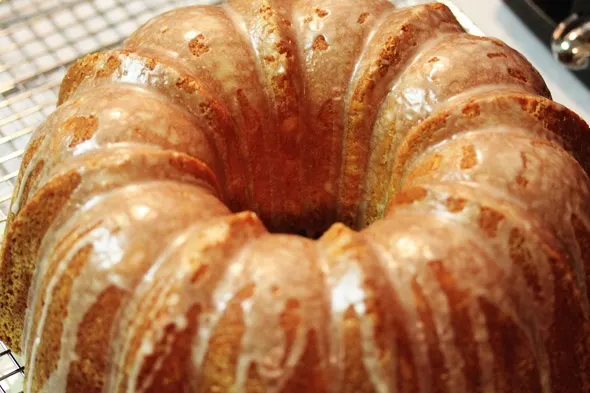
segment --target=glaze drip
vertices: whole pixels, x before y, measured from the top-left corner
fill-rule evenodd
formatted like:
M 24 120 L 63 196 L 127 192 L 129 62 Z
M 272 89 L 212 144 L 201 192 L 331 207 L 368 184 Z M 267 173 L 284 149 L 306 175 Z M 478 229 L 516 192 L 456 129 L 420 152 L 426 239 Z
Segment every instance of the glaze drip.
M 26 393 L 118 392 L 379 393 L 438 393 L 505 392 L 582 393 L 590 390 L 590 334 L 588 297 L 590 270 L 590 131 L 582 119 L 551 100 L 543 79 L 525 58 L 500 41 L 466 34 L 446 5 L 436 4 L 399 9 L 385 1 L 307 0 L 231 0 L 220 6 L 193 6 L 170 11 L 147 22 L 118 49 L 86 56 L 71 67 L 61 87 L 59 108 L 33 134 L 18 177 L 0 262 L 0 338 L 26 357 Z M 294 233 L 322 234 L 313 241 Z

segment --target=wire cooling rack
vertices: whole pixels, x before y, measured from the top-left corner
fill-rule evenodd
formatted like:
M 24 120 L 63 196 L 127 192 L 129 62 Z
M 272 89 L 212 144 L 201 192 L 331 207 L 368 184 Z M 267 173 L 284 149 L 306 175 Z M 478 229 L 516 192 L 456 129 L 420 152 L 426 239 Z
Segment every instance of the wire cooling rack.
M 17 175 L 22 155 L 31 134 L 41 121 L 54 110 L 59 86 L 68 65 L 84 54 L 116 46 L 139 26 L 153 16 L 169 9 L 184 5 L 214 3 L 219 0 L 18 0 L 0 0 L 0 240 L 4 229 L 14 182 Z M 24 370 L 17 358 L 4 344 L 0 342 L 0 393 L 21 392 Z M 451 7 L 462 24 L 472 33 L 479 34 L 479 30 L 454 6 L 451 0 L 440 0 Z M 428 0 L 392 0 L 395 4 L 408 5 L 429 2 Z
M 0 391 L 4 393 L 11 387 L 13 391 L 20 391 L 21 386 L 19 386 L 22 382 L 22 378 L 24 374 L 24 367 L 21 366 L 19 362 L 9 349 L 0 341 Z

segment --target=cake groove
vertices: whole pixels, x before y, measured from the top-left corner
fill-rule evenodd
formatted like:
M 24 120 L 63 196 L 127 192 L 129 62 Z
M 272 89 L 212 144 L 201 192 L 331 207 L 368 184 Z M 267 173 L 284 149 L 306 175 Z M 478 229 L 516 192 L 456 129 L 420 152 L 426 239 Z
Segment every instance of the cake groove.
M 590 202 L 590 128 L 580 117 L 553 101 L 541 76 L 524 57 L 500 41 L 466 34 L 449 9 L 440 3 L 399 9 L 384 0 L 353 2 L 346 0 L 231 0 L 220 6 L 193 6 L 167 12 L 143 25 L 118 49 L 86 56 L 71 67 L 60 89 L 59 107 L 33 134 L 18 175 L 0 262 L 0 339 L 25 356 L 27 393 L 121 392 L 422 393 L 514 392 L 579 393 L 590 391 Z

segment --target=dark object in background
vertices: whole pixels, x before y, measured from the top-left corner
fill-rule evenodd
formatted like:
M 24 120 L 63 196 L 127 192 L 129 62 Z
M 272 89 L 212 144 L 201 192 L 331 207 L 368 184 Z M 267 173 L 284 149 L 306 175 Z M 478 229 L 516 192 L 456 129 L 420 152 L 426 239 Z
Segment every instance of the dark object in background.
M 548 50 L 552 50 L 557 59 L 570 67 L 570 71 L 590 89 L 590 65 L 588 61 L 589 57 L 585 56 L 585 53 L 590 53 L 590 0 L 503 0 L 544 44 Z M 566 37 L 571 44 L 562 44 Z M 572 36 L 577 38 L 571 40 Z M 587 26 L 587 31 L 583 31 Z M 573 50 L 575 46 L 578 50 Z
M 555 24 L 559 23 L 569 17 L 572 12 L 573 7 L 575 0 L 534 0 L 530 2 L 535 4 L 548 16 L 553 20 Z

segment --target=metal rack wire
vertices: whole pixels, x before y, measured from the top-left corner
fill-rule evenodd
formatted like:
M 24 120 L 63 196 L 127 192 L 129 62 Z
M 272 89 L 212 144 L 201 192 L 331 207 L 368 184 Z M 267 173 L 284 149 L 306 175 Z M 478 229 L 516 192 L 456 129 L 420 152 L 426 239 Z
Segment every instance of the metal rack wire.
M 31 134 L 40 122 L 54 110 L 59 84 L 68 65 L 84 54 L 116 46 L 141 24 L 151 17 L 168 9 L 190 4 L 204 4 L 215 3 L 220 0 L 4 0 L 0 0 L 0 235 L 3 233 L 13 187 L 23 153 Z M 0 393 L 20 392 L 24 371 L 16 356 L 0 341 Z M 469 20 L 456 9 L 450 0 L 440 0 L 451 7 L 468 30 L 478 33 Z M 429 0 L 392 0 L 396 3 L 407 4 L 423 3 Z
M 24 374 L 24 369 L 16 358 L 8 348 L 4 344 L 0 342 L 0 392 L 6 393 L 11 386 L 17 390 L 21 390 L 18 384 L 22 382 L 22 378 Z

